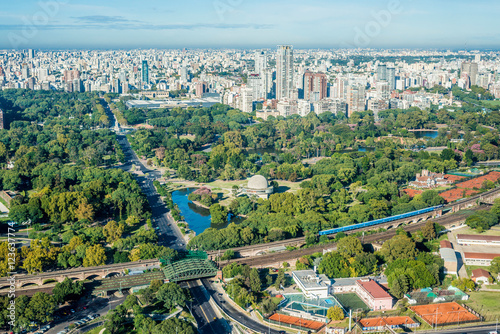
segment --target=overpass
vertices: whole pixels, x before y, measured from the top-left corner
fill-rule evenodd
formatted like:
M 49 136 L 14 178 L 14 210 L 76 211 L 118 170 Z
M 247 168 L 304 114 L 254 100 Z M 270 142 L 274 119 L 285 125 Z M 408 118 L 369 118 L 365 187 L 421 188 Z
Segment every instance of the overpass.
M 11 281 L 5 277 L 0 279 L 0 294 L 4 289 L 8 289 L 12 286 L 18 290 L 28 286 L 36 285 L 43 288 L 55 282 L 61 282 L 67 278 L 74 280 L 99 280 L 96 289 L 98 291 L 108 291 L 132 287 L 140 285 L 144 285 L 144 279 L 138 279 L 143 275 L 124 275 L 125 271 L 134 269 L 147 270 L 159 269 L 162 264 L 161 271 L 157 270 L 158 274 L 156 274 L 155 279 L 161 279 L 166 281 L 175 282 L 216 276 L 218 273 L 218 267 L 210 260 L 205 252 L 183 252 L 176 258 L 172 260 L 154 259 L 92 267 L 82 268 L 78 268 L 41 273 L 37 275 L 15 275 L 15 280 Z M 152 273 L 146 273 L 144 277 Z

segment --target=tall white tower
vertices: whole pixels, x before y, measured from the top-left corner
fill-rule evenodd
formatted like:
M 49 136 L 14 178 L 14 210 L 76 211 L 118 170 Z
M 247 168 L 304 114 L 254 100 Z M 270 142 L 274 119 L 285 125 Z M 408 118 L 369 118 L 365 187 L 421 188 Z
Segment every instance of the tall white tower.
M 276 79 L 277 82 L 276 87 L 276 98 L 279 100 L 288 98 L 292 98 L 293 92 L 293 47 L 289 45 L 280 45 L 278 47 L 276 61 L 277 70 Z

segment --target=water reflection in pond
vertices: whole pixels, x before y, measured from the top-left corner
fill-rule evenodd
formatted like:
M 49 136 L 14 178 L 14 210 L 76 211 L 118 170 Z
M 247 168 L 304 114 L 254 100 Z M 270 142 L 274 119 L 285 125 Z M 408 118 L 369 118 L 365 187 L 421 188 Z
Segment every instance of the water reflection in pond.
M 211 224 L 211 220 L 210 211 L 207 209 L 196 205 L 192 202 L 188 200 L 188 195 L 197 189 L 195 188 L 188 188 L 175 191 L 172 194 L 172 201 L 177 204 L 181 212 L 181 214 L 185 219 L 188 224 L 190 229 L 194 231 L 198 235 L 208 228 L 211 227 L 219 229 L 224 228 L 231 222 L 238 223 L 242 222 L 245 218 L 237 217 L 233 217 L 225 224 Z

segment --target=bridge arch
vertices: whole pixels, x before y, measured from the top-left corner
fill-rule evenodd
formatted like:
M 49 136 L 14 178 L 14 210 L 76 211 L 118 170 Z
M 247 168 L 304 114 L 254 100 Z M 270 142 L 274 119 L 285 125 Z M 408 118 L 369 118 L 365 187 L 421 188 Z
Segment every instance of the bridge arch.
M 4 286 L 0 286 L 0 290 L 9 289 L 10 289 L 11 286 L 10 285 L 6 285 Z
M 87 276 L 83 279 L 88 280 L 94 280 L 100 278 L 101 276 L 97 274 L 92 274 Z
M 45 285 L 53 283 L 57 283 L 60 281 L 56 279 L 46 279 L 48 280 L 44 280 L 42 284 L 43 285 Z
M 112 277 L 119 276 L 121 275 L 121 272 L 112 271 L 112 272 L 107 273 L 103 276 L 101 277 L 106 278 Z
M 20 287 L 21 288 L 31 286 L 39 286 L 38 282 L 30 281 L 26 282 L 23 282 Z

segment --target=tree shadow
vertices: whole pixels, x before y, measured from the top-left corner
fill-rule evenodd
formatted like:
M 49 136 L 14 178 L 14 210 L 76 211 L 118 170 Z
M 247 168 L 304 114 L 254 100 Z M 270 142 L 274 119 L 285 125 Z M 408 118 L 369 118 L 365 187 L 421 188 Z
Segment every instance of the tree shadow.
M 283 193 L 291 189 L 290 187 L 284 186 L 279 186 L 277 190 L 277 191 L 274 192 L 276 193 Z

